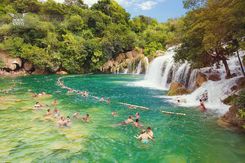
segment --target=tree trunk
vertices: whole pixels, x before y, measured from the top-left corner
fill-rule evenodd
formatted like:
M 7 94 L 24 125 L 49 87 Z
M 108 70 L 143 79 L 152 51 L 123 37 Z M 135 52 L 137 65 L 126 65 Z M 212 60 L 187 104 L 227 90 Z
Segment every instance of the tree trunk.
M 241 63 L 241 59 L 239 55 L 239 52 L 237 50 L 237 55 L 241 68 L 242 72 L 245 78 L 245 73 L 242 62 Z
M 222 61 L 225 67 L 226 73 L 226 78 L 231 78 L 231 74 L 227 61 L 225 57 L 222 57 Z

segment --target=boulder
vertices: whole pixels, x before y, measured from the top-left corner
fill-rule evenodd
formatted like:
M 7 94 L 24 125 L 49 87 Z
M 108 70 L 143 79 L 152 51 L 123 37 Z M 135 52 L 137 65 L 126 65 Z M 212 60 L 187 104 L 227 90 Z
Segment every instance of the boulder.
M 25 62 L 23 66 L 24 70 L 27 71 L 31 71 L 33 68 L 33 64 L 29 62 Z
M 0 52 L 0 59 L 3 63 L 4 67 L 2 68 L 10 69 L 12 71 L 17 70 L 17 69 L 22 67 L 22 60 L 19 58 L 11 57 L 7 52 L 1 51 Z
M 56 74 L 60 75 L 64 75 L 69 74 L 65 71 L 57 71 Z
M 217 81 L 221 80 L 221 78 L 219 74 L 217 73 L 212 73 L 214 74 L 210 74 L 208 78 L 208 80 Z
M 199 87 L 205 82 L 207 81 L 207 76 L 204 74 L 200 72 L 197 74 L 196 81 L 196 86 Z
M 172 82 L 170 86 L 170 88 L 167 95 L 171 96 L 180 95 L 187 94 L 191 92 L 189 91 L 185 88 L 183 84 L 176 82 Z

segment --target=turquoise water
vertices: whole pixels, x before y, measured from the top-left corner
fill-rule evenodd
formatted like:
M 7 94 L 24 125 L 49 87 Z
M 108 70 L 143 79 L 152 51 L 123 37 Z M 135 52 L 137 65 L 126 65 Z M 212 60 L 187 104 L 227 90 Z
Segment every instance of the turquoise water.
M 50 75 L 48 76 L 32 76 L 13 79 L 0 79 L 0 88 L 5 89 L 16 83 L 16 87 L 7 94 L 0 93 L 0 121 L 0 155 L 1 161 L 20 162 L 171 162 L 179 163 L 184 162 L 208 162 L 216 163 L 245 162 L 245 136 L 241 134 L 232 132 L 217 125 L 217 117 L 211 113 L 204 114 L 199 112 L 197 108 L 185 108 L 176 106 L 167 102 L 163 99 L 157 97 L 165 94 L 166 92 L 158 90 L 130 86 L 130 83 L 140 80 L 142 80 L 143 76 L 120 75 L 98 75 L 68 76 L 62 79 L 66 86 L 79 90 L 87 90 L 92 95 L 100 97 L 103 96 L 111 98 L 111 105 L 101 103 L 92 98 L 84 98 L 75 94 L 68 94 L 65 90 L 60 88 L 56 83 L 59 76 Z M 92 117 L 92 121 L 86 124 L 80 121 L 74 120 L 71 128 L 58 128 L 55 120 L 43 118 L 45 111 L 33 111 L 32 108 L 36 100 L 49 105 L 54 99 L 58 99 L 58 107 L 64 115 L 71 115 L 75 112 L 79 112 L 83 114 L 89 113 Z M 115 127 L 114 125 L 124 120 L 130 115 L 135 115 L 136 111 L 140 112 L 141 118 L 141 122 L 145 127 L 152 126 L 155 137 L 155 141 L 148 144 L 142 144 L 133 137 L 141 131 L 133 126 L 121 126 Z M 118 102 L 123 102 L 148 107 L 152 110 L 133 110 L 118 104 Z M 39 98 L 32 98 L 27 90 L 37 92 L 45 92 L 52 95 Z M 186 116 L 165 115 L 160 112 L 162 110 L 176 112 L 186 113 Z M 118 111 L 119 117 L 111 117 L 111 111 Z

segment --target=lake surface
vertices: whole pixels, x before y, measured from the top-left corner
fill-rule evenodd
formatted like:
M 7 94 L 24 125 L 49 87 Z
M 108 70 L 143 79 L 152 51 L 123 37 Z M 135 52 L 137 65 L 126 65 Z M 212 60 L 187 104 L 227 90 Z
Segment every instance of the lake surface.
M 0 89 L 5 90 L 13 87 L 7 95 L 0 91 L 0 162 L 102 162 L 142 162 L 191 163 L 195 162 L 202 163 L 239 163 L 245 162 L 245 135 L 232 132 L 217 125 L 217 116 L 210 113 L 203 114 L 196 108 L 185 108 L 174 105 L 159 97 L 167 94 L 164 91 L 132 86 L 132 83 L 143 79 L 143 76 L 123 75 L 89 75 L 67 76 L 62 79 L 66 86 L 70 87 L 76 90 L 84 90 L 89 91 L 90 95 L 101 97 L 111 98 L 111 104 L 101 103 L 90 97 L 84 98 L 76 94 L 69 93 L 57 85 L 57 79 L 61 76 L 51 75 L 45 76 L 30 76 L 11 79 L 7 78 L 0 78 Z M 87 113 L 91 115 L 92 119 L 90 123 L 84 123 L 80 121 L 72 119 L 72 126 L 69 128 L 58 128 L 55 119 L 48 119 L 43 116 L 47 110 L 39 111 L 34 111 L 33 106 L 36 101 L 50 105 L 54 99 L 58 99 L 58 108 L 64 116 L 72 116 L 74 112 L 79 112 L 83 115 Z M 134 137 L 139 134 L 140 129 L 133 127 L 132 125 L 115 127 L 116 124 L 126 119 L 130 115 L 135 115 L 136 112 L 140 112 L 141 118 L 140 120 L 146 129 L 149 125 L 153 129 L 155 140 L 147 144 L 143 144 Z M 138 105 L 150 108 L 150 110 L 135 110 L 119 104 L 120 102 Z M 160 112 L 161 110 L 184 113 L 186 116 L 167 115 Z M 33 98 L 30 93 L 31 91 L 38 93 L 44 92 L 53 95 Z M 111 113 L 113 111 L 118 112 L 119 117 L 112 117 Z

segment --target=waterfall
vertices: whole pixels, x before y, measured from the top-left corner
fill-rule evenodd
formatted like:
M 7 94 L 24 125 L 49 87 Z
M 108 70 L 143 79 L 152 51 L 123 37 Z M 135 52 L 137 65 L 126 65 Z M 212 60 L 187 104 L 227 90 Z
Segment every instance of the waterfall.
M 231 88 L 236 85 L 237 80 L 242 77 L 241 69 L 236 56 L 235 55 L 229 58 L 228 63 L 231 73 L 235 73 L 237 77 L 229 79 L 225 78 L 226 74 L 224 66 L 222 64 L 218 70 L 215 66 L 192 70 L 190 65 L 188 62 L 180 63 L 175 63 L 174 61 L 175 47 L 172 47 L 160 56 L 154 59 L 150 64 L 147 72 L 143 81 L 136 82 L 132 85 L 136 86 L 140 86 L 168 90 L 171 82 L 177 82 L 181 83 L 188 89 L 193 91 L 191 94 L 179 96 L 168 97 L 164 96 L 164 98 L 169 98 L 171 102 L 174 102 L 179 105 L 186 106 L 192 106 L 196 107 L 199 106 L 199 100 L 206 92 L 208 96 L 208 100 L 204 103 L 208 109 L 213 109 L 219 113 L 223 113 L 222 114 L 228 110 L 229 106 L 222 103 L 222 100 L 234 93 Z M 218 81 L 213 81 L 209 80 L 196 89 L 196 80 L 198 72 L 200 72 L 208 76 L 212 74 L 216 74 L 222 79 Z M 245 51 L 239 51 L 241 57 L 245 56 Z
M 142 70 L 142 62 L 140 61 L 137 66 L 136 70 L 136 74 L 140 74 Z
M 144 64 L 145 72 L 147 72 L 149 67 L 149 59 L 146 57 L 145 56 L 143 62 L 144 60 Z
M 185 85 L 188 80 L 190 71 L 190 64 L 186 62 L 185 63 L 180 65 L 175 63 L 173 57 L 175 53 L 175 51 L 174 53 L 175 48 L 170 48 L 170 49 L 166 51 L 163 55 L 156 58 L 152 61 L 147 72 L 145 77 L 145 81 L 148 83 L 150 83 L 156 87 L 161 87 L 164 89 L 168 89 L 169 87 L 169 85 L 172 81 L 179 82 L 183 83 Z
M 196 82 L 196 78 L 199 71 L 198 69 L 195 69 L 191 71 L 191 73 L 188 84 L 188 89 L 192 90 L 195 89 Z

